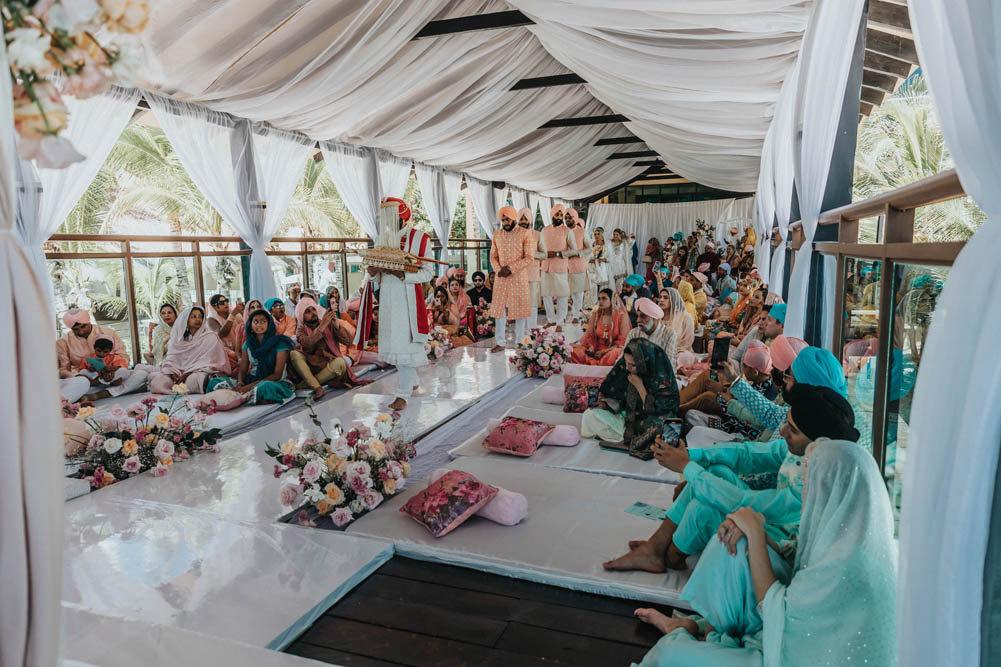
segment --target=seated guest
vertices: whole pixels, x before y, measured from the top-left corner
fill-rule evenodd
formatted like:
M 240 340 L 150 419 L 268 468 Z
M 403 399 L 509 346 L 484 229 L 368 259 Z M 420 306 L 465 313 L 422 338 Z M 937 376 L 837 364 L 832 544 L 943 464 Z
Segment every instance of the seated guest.
M 464 326 L 460 324 L 461 320 L 451 305 L 449 290 L 440 286 L 435 288 L 433 295 L 431 311 L 432 326 L 439 326 L 448 331 L 451 337 L 453 347 L 459 347 L 472 344 L 473 340 L 468 336 L 460 332 L 464 331 Z
M 79 375 L 68 378 L 60 378 L 60 395 L 62 399 L 71 404 L 76 403 L 91 390 L 91 385 L 89 379 L 82 375 Z
M 276 328 L 276 334 L 283 336 L 290 337 L 294 336 L 297 328 L 297 323 L 294 317 L 286 312 L 285 305 L 280 299 L 273 298 L 266 301 L 263 308 L 268 311 L 272 318 Z
M 295 308 L 302 294 L 302 288 L 298 281 L 289 285 L 286 289 L 286 294 L 287 298 L 284 301 L 286 312 L 291 313 L 295 312 Z
M 784 322 L 786 314 L 786 304 L 776 304 L 766 309 L 763 305 L 756 316 L 757 324 L 751 327 L 742 337 L 738 346 L 731 353 L 731 358 L 735 361 L 740 362 L 752 341 L 760 341 L 768 345 L 784 332 Z M 754 297 L 748 299 L 748 313 L 764 290 L 759 289 L 754 292 Z
M 787 539 L 796 532 L 800 518 L 805 465 L 802 458 L 811 443 L 823 439 L 857 441 L 859 434 L 854 428 L 854 414 L 846 399 L 830 388 L 797 384 L 789 390 L 787 397 L 791 407 L 779 439 L 768 443 L 747 442 L 718 444 L 713 447 L 688 449 L 683 442 L 677 447 L 666 446 L 661 439 L 653 452 L 660 465 L 684 475 L 685 485 L 659 528 L 648 540 L 631 542 L 629 554 L 603 564 L 606 569 L 662 572 L 666 569 L 687 569 L 686 556 L 700 554 L 728 514 L 746 505 L 765 514 L 767 532 L 777 541 Z M 751 490 L 741 476 L 774 473 L 775 488 Z
M 492 291 L 485 286 L 486 277 L 482 271 L 477 271 L 472 274 L 473 287 L 466 292 L 472 303 L 476 306 L 482 307 L 490 304 L 492 297 Z
M 96 400 L 118 395 L 115 391 L 121 388 L 130 377 L 133 372 L 142 374 L 143 379 L 148 376 L 144 370 L 130 371 L 128 367 L 128 359 L 124 356 L 112 353 L 113 343 L 109 338 L 99 337 L 94 342 L 94 357 L 86 357 L 81 361 L 78 371 L 79 375 L 86 377 L 92 389 L 98 392 L 92 397 Z
M 679 403 L 677 383 L 666 353 L 659 347 L 644 339 L 633 339 L 627 344 L 620 359 L 599 387 L 597 407 L 585 411 L 582 417 L 581 435 L 611 442 L 622 442 L 632 456 L 646 460 L 653 457 L 651 449 L 655 436 L 661 433 L 667 420 L 674 417 Z
M 160 321 L 158 324 L 150 322 L 149 337 L 150 352 L 143 355 L 146 363 L 153 366 L 159 366 L 166 357 L 171 328 L 177 317 L 177 312 L 173 305 L 166 303 L 160 307 L 159 314 Z
M 251 313 L 246 325 L 246 341 L 242 352 L 236 390 L 242 393 L 250 393 L 249 404 L 281 403 L 294 396 L 294 387 L 288 379 L 288 365 L 289 353 L 296 348 L 296 343 L 290 338 L 277 332 L 276 325 L 271 315 L 265 310 L 259 310 Z
M 196 394 L 211 391 L 210 380 L 228 377 L 230 368 L 224 345 L 216 333 L 212 332 L 204 322 L 205 316 L 204 311 L 200 306 L 194 305 L 184 310 L 173 325 L 167 355 L 158 372 L 151 374 L 149 382 L 151 392 L 161 394 L 170 394 L 174 385 L 185 384 L 188 393 Z
M 715 293 L 721 302 L 725 301 L 728 296 L 736 289 L 736 281 L 730 276 L 731 268 L 730 264 L 723 262 L 718 267 L 715 278 L 712 282 L 712 286 Z
M 210 307 L 207 317 L 206 326 L 220 337 L 226 350 L 226 355 L 230 362 L 230 374 L 235 375 L 239 365 L 240 351 L 242 346 L 244 323 L 242 315 L 244 311 L 244 304 L 239 301 L 231 306 L 229 301 L 223 294 L 215 294 L 210 299 Z M 298 292 L 295 293 L 298 299 Z
M 492 290 L 494 285 L 496 276 L 496 272 L 492 270 L 488 272 L 487 279 L 485 285 L 487 289 Z
M 704 318 L 709 296 L 707 289 L 708 277 L 701 272 L 696 272 L 691 275 L 689 281 L 693 288 L 693 294 L 696 309 L 700 316 Z
M 635 616 L 666 633 L 643 660 L 639 667 L 685 667 L 693 665 L 896 665 L 896 548 L 893 535 L 893 516 L 882 476 L 872 457 L 852 443 L 832 441 L 810 451 L 809 478 L 802 504 L 799 545 L 778 544 L 770 536 L 763 516 L 749 507 L 742 507 L 728 516 L 701 558 L 681 595 L 702 617 L 672 619 L 653 609 L 636 609 Z
M 290 362 L 301 379 L 313 392 L 314 398 L 322 398 L 324 394 L 323 384 L 333 386 L 340 384 L 350 386 L 356 381 L 349 367 L 350 360 L 342 352 L 337 333 L 340 327 L 349 325 L 338 320 L 333 310 L 326 310 L 316 305 L 311 299 L 301 297 L 296 307 L 297 320 L 301 323 L 297 330 L 296 341 L 302 350 L 290 350 Z
M 347 303 L 341 296 L 338 288 L 332 285 L 328 287 L 325 293 L 320 299 L 320 306 L 331 311 L 336 319 L 343 320 L 354 326 L 355 322 L 348 312 Z
M 254 312 L 255 310 L 264 309 L 263 302 L 258 299 L 251 299 L 246 305 L 244 312 L 248 313 L 250 312 Z
M 599 292 L 598 305 L 592 313 L 586 330 L 579 343 L 573 346 L 571 357 L 573 363 L 601 366 L 611 366 L 618 360 L 630 329 L 629 318 L 618 300 L 613 306 L 613 291 L 606 287 Z
M 106 339 L 111 342 L 113 354 L 123 358 L 127 367 L 129 360 L 128 353 L 119 336 L 110 328 L 91 323 L 90 313 L 84 309 L 72 308 L 65 313 L 62 318 L 65 326 L 70 330 L 56 341 L 56 347 L 60 378 L 67 378 L 79 375 L 80 364 L 88 357 L 97 358 L 94 343 L 99 339 Z M 120 375 L 117 379 L 122 379 L 121 383 L 103 390 L 110 396 L 118 396 L 142 390 L 146 385 L 148 374 L 143 370 L 135 370 L 126 376 Z
M 678 291 L 684 302 L 686 310 L 693 320 L 694 326 L 698 328 L 701 322 L 701 313 L 697 310 L 695 302 L 694 289 L 690 281 L 683 279 L 678 284 Z
M 639 274 L 630 274 L 623 281 L 620 296 L 625 309 L 629 317 L 631 327 L 636 327 L 636 311 L 633 303 L 640 298 L 650 298 L 651 294 L 645 283 L 644 279 Z
M 448 279 L 448 286 L 449 308 L 453 314 L 459 321 L 459 326 L 468 326 L 469 309 L 473 306 L 471 299 L 463 289 L 463 282 L 456 275 Z
M 650 299 L 646 298 L 641 298 L 636 301 L 637 319 L 637 326 L 632 329 L 627 336 L 627 341 L 637 338 L 643 338 L 649 340 L 663 349 L 667 355 L 672 367 L 675 368 L 677 363 L 677 335 L 675 331 L 661 321 L 664 315 L 663 310 Z
M 685 307 L 684 302 L 679 291 L 671 286 L 661 290 L 659 304 L 664 313 L 663 322 L 674 330 L 677 336 L 678 353 L 693 353 L 692 345 L 694 340 L 694 320 Z

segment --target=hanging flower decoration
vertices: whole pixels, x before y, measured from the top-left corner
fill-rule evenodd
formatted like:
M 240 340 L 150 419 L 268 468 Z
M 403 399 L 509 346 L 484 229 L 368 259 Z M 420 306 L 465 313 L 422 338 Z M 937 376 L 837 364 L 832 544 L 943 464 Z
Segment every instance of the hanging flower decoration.
M 0 9 L 12 83 L 14 126 L 19 137 L 18 151 L 21 158 L 34 160 L 39 167 L 62 168 L 85 158 L 60 134 L 67 128 L 69 113 L 63 99 L 64 95 L 84 99 L 109 91 L 113 83 L 131 85 L 135 70 L 135 63 L 120 45 L 112 42 L 101 44 L 93 35 L 101 29 L 113 34 L 136 34 L 144 31 L 149 19 L 149 4 L 144 0 L 0 0 Z

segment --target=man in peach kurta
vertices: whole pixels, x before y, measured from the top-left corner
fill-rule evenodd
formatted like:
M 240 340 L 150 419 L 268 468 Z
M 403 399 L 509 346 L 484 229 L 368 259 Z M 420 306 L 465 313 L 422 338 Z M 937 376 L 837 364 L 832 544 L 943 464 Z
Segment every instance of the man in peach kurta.
M 552 224 L 542 230 L 537 257 L 542 259 L 541 274 L 541 293 L 549 327 L 556 325 L 556 331 L 562 331 L 562 325 L 566 322 L 570 292 L 569 271 L 569 258 L 577 256 L 576 240 L 572 232 L 564 224 L 565 208 L 561 205 L 555 205 L 550 212 Z M 557 304 L 554 310 L 554 298 Z
M 530 314 L 526 323 L 526 328 L 530 330 L 538 326 L 538 313 L 540 294 L 541 268 L 541 260 L 534 258 L 527 271 L 530 293 Z M 532 240 L 533 252 L 537 252 L 540 241 L 540 232 L 533 229 L 534 217 L 534 211 L 529 208 L 523 208 L 518 210 L 518 226 L 530 232 Z
M 568 275 L 573 303 L 572 308 L 572 323 L 577 324 L 583 319 L 583 305 L 585 292 L 589 289 L 587 268 L 592 246 L 589 236 L 585 232 L 585 222 L 579 216 L 575 209 L 569 208 L 565 216 L 565 223 L 574 235 L 578 255 L 571 256 L 568 262 Z
M 62 320 L 69 331 L 56 341 L 56 348 L 60 378 L 69 378 L 80 375 L 79 367 L 84 359 L 98 356 L 94 349 L 94 342 L 101 337 L 112 342 L 112 354 L 120 356 L 128 362 L 129 358 L 127 350 L 122 341 L 115 331 L 92 323 L 90 313 L 84 309 L 71 308 L 63 315 Z M 143 370 L 129 370 L 125 368 L 115 369 L 112 383 L 105 386 L 93 381 L 91 391 L 97 391 L 100 397 L 117 396 L 142 390 L 146 386 L 148 374 Z
M 504 350 L 506 345 L 506 326 L 509 319 L 515 320 L 515 341 L 520 342 L 523 338 L 526 321 L 530 313 L 530 291 L 528 281 L 528 270 L 534 258 L 535 249 L 529 231 L 516 226 L 517 211 L 511 206 L 504 206 L 499 211 L 501 228 L 494 232 L 490 255 L 491 264 L 497 272 L 493 290 L 490 314 L 496 321 L 495 344 L 491 351 L 498 352 Z

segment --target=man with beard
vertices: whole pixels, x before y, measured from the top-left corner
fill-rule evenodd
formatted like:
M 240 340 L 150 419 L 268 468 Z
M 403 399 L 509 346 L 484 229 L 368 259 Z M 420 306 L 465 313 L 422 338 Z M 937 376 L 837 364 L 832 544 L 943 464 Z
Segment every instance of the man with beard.
M 637 314 L 637 325 L 628 333 L 626 343 L 635 338 L 645 338 L 664 350 L 673 368 L 677 368 L 677 333 L 667 324 L 663 322 L 664 312 L 656 303 L 649 298 L 644 297 L 636 300 L 635 307 Z
M 62 317 L 63 323 L 70 330 L 56 341 L 56 348 L 60 378 L 65 379 L 80 375 L 80 366 L 86 359 L 99 357 L 94 347 L 97 340 L 105 339 L 111 342 L 111 353 L 124 358 L 127 364 L 129 359 L 125 346 L 114 330 L 92 323 L 90 313 L 84 309 L 71 308 Z M 108 369 L 101 373 L 101 381 L 91 380 L 92 390 L 98 392 L 96 398 L 103 398 L 131 393 L 142 390 L 146 386 L 148 375 L 146 371 L 138 369 L 130 371 L 126 368 Z
M 491 351 L 495 353 L 505 350 L 506 343 L 506 327 L 508 319 L 515 319 L 515 341 L 520 342 L 524 336 L 525 323 L 530 314 L 530 292 L 527 271 L 534 258 L 535 251 L 529 231 L 516 226 L 517 211 L 513 206 L 503 206 L 497 214 L 502 226 L 493 234 L 490 256 L 491 265 L 499 268 L 494 286 L 490 314 L 496 321 L 495 344 Z
M 473 287 L 467 290 L 467 294 L 470 298 L 470 300 L 474 306 L 481 306 L 481 302 L 488 305 L 492 302 L 492 291 L 485 286 L 485 282 L 486 278 L 484 272 L 477 271 L 472 274 Z
M 543 260 L 541 268 L 542 275 L 541 292 L 548 322 L 547 327 L 556 326 L 556 331 L 562 332 L 562 325 L 566 322 L 570 292 L 568 259 L 577 255 L 576 240 L 573 233 L 563 224 L 565 210 L 562 205 L 556 205 L 550 210 L 552 224 L 542 230 L 540 248 L 536 256 Z M 554 298 L 557 306 L 554 311 Z
M 583 308 L 584 294 L 588 288 L 587 266 L 591 251 L 592 244 L 584 229 L 584 221 L 580 219 L 575 209 L 569 208 L 565 217 L 567 227 L 573 232 L 577 253 L 568 260 L 568 274 L 573 303 L 573 317 L 572 321 L 575 325 L 580 322 L 583 315 Z
M 354 379 L 349 367 L 348 358 L 341 353 L 339 341 L 340 327 L 344 324 L 337 319 L 334 309 L 326 310 L 319 306 L 310 298 L 302 297 L 296 305 L 296 318 L 299 324 L 296 334 L 296 340 L 302 350 L 290 351 L 290 360 L 293 367 L 302 380 L 313 392 L 314 398 L 322 398 L 324 394 L 323 385 L 329 385 L 353 383 Z
M 527 272 L 530 294 L 530 313 L 525 327 L 529 330 L 538 327 L 538 312 L 540 293 L 541 269 L 541 261 L 535 257 L 539 249 L 541 233 L 532 228 L 534 220 L 534 212 L 528 208 L 523 208 L 518 211 L 518 226 L 528 231 L 532 240 L 533 258 Z
M 651 299 L 651 295 L 650 291 L 646 286 L 642 276 L 638 274 L 631 274 L 625 278 L 622 285 L 620 296 L 631 321 L 632 326 L 635 327 L 637 323 L 637 312 L 635 306 L 635 301 L 642 298 Z

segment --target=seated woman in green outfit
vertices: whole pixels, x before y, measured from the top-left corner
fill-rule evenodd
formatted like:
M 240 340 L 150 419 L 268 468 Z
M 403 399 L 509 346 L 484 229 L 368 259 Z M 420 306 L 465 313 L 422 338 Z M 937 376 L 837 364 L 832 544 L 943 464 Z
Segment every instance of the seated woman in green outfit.
M 294 385 L 287 379 L 289 352 L 296 349 L 296 344 L 288 336 L 277 334 L 274 318 L 265 310 L 261 309 L 252 312 L 246 323 L 246 338 L 242 351 L 236 391 L 243 393 L 250 393 L 249 404 L 281 403 L 294 395 Z
M 700 559 L 682 594 L 698 616 L 669 618 L 653 609 L 637 609 L 634 614 L 666 634 L 647 654 L 639 667 L 753 667 L 787 665 L 896 665 L 896 548 L 893 538 L 893 517 L 884 482 L 872 456 L 853 442 L 829 441 L 808 450 L 809 465 L 798 540 L 791 566 L 778 555 L 779 549 L 768 537 L 763 516 L 747 506 L 730 514 Z
M 796 533 L 801 509 L 802 487 L 790 481 L 802 476 L 803 468 L 800 459 L 810 443 L 824 438 L 857 441 L 858 433 L 854 428 L 854 414 L 846 399 L 830 388 L 796 383 L 785 395 L 790 408 L 781 431 L 782 439 L 771 442 L 722 443 L 713 447 L 687 449 L 682 441 L 678 448 L 666 447 L 659 441 L 653 453 L 662 466 L 684 474 L 686 483 L 658 530 L 647 541 L 630 541 L 630 552 L 602 565 L 609 570 L 642 570 L 661 573 L 666 569 L 685 569 L 687 556 L 700 554 L 728 513 L 747 505 L 766 515 L 768 532 L 775 540 L 785 540 Z M 777 488 L 753 490 L 741 479 L 741 475 L 760 474 L 764 469 L 777 472 Z M 786 465 L 789 454 L 794 455 L 795 467 Z
M 647 460 L 653 457 L 651 450 L 655 437 L 661 433 L 667 420 L 676 416 L 679 403 L 679 393 L 673 369 L 664 350 L 649 340 L 636 338 L 627 343 L 622 355 L 599 387 L 598 402 L 595 408 L 585 411 L 582 417 L 581 435 L 611 442 L 622 442 L 632 456 Z

